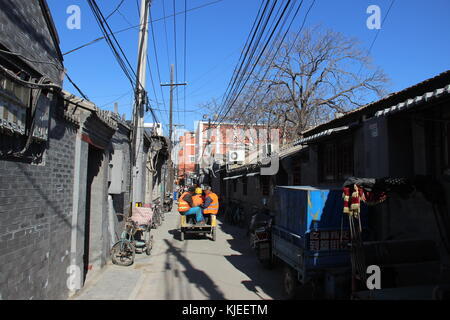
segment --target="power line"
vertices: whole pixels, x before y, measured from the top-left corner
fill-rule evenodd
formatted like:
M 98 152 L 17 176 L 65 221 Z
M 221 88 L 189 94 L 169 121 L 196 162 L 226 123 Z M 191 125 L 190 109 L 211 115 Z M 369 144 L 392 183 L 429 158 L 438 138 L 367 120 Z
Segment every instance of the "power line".
M 285 65 L 284 64 L 291 51 L 294 47 L 298 37 L 299 37 L 303 29 L 310 12 L 315 3 L 316 0 L 313 0 L 313 1 L 307 11 L 302 24 L 298 32 L 297 32 L 296 36 L 286 54 L 281 65 Z M 292 20 L 291 24 L 279 44 L 279 46 L 266 70 L 266 72 L 263 77 L 264 79 L 270 69 L 270 65 L 272 64 L 276 54 L 280 48 L 283 42 L 283 41 L 287 34 L 292 24 L 293 20 Z M 252 97 L 248 102 L 246 106 L 243 111 L 243 113 L 245 113 L 251 103 L 262 85 L 262 81 L 255 92 L 254 93 Z M 266 97 L 270 90 L 270 86 L 266 91 L 266 92 L 261 101 L 264 101 L 265 97 Z M 299 6 L 295 15 L 297 15 L 298 12 L 302 5 L 304 1 L 302 0 Z M 279 77 L 280 73 L 280 71 L 279 70 L 275 76 L 275 78 Z
M 106 103 L 99 107 L 100 108 L 102 108 L 112 103 L 117 102 L 117 101 L 131 93 L 132 90 L 131 90 L 127 91 L 127 92 L 123 94 L 118 96 L 118 97 L 111 101 L 107 103 Z
M 63 54 L 63 56 L 71 53 L 86 47 L 104 39 L 106 39 L 106 35 L 103 36 L 95 39 L 89 42 L 71 50 L 70 50 Z M 196 10 L 215 4 L 225 0 L 219 0 L 208 3 L 186 10 L 188 12 Z M 140 24 L 129 27 L 113 32 L 112 32 L 108 35 L 114 35 L 133 29 L 140 27 L 141 27 L 141 24 Z M 164 16 L 164 17 L 153 20 L 152 22 L 156 22 L 159 21 L 164 20 L 173 16 L 175 16 L 173 15 Z M 184 11 L 180 11 L 182 12 L 177 12 L 175 15 L 179 15 L 184 13 Z M 164 6 L 164 0 L 163 2 L 163 8 Z
M 124 2 L 124 0 L 121 0 L 119 4 L 116 7 L 106 18 L 107 21 L 114 13 L 118 11 Z
M 167 64 L 168 69 L 170 72 L 170 60 L 169 51 L 168 40 L 168 36 L 166 20 L 165 3 L 166 2 L 162 1 L 163 8 L 164 22 L 165 38 L 166 42 L 166 46 Z
M 184 1 L 185 6 L 184 25 L 184 82 L 186 82 L 186 68 L 187 70 L 186 61 L 187 51 L 186 53 L 187 45 L 187 12 L 186 14 L 187 8 L 187 0 Z M 184 91 L 184 112 L 186 109 L 186 87 L 185 85 L 183 89 Z M 186 124 L 186 113 L 184 113 L 184 116 L 183 123 Z
M 155 87 L 152 71 L 150 65 L 150 60 L 148 54 L 149 53 L 146 53 L 147 63 L 147 67 L 149 71 L 150 77 L 151 82 L 154 95 L 156 104 L 159 105 L 158 98 Z M 125 16 L 121 14 L 121 13 L 118 8 L 116 10 L 122 17 L 126 22 L 127 24 L 131 26 L 131 24 Z M 136 1 L 138 13 L 139 18 L 140 18 L 140 14 L 139 5 L 138 1 Z M 151 9 L 149 9 L 149 15 L 151 21 Z M 150 109 L 152 116 L 153 114 L 153 113 L 151 109 Z M 158 68 L 158 76 L 159 74 L 159 66 Z M 156 53 L 156 47 L 155 49 L 155 55 Z M 163 117 L 162 113 L 161 115 L 160 113 L 161 117 Z M 157 60 L 157 55 L 156 57 L 156 62 Z M 153 27 L 153 24 L 150 25 Z M 152 33 L 153 35 L 153 31 L 152 29 Z M 163 99 L 163 104 L 164 102 L 164 100 Z M 162 98 L 164 99 L 164 96 Z
M 376 41 L 381 30 L 381 29 L 382 28 L 378 29 L 374 39 L 373 40 L 370 47 L 368 51 L 368 55 L 369 55 Z M 392 0 L 385 17 L 384 18 L 382 22 L 382 24 L 383 26 L 385 22 L 393 5 L 395 2 L 395 0 Z
M 154 31 L 154 27 L 152 21 L 150 25 L 151 29 L 153 45 L 155 56 L 156 63 L 157 67 L 157 71 L 159 83 L 161 83 L 161 79 L 159 63 L 158 58 L 157 50 L 156 45 L 156 41 Z M 160 87 L 163 104 L 165 109 L 167 109 L 165 102 L 165 99 L 163 91 L 161 85 Z M 152 18 L 151 13 L 151 8 L 150 11 L 150 22 Z M 168 112 L 167 115 L 168 117 Z
M 269 3 L 267 0 L 263 10 L 263 3 L 262 1 L 257 15 L 254 21 L 250 32 L 247 38 L 246 42 L 239 58 L 238 63 L 235 68 L 232 76 L 225 91 L 225 93 L 222 99 L 222 108 L 224 108 L 225 103 L 223 99 L 227 96 L 227 92 L 231 91 L 243 66 L 245 60 L 250 49 L 251 44 L 256 34 L 256 30 L 258 29 L 261 22 L 266 9 Z M 219 114 L 223 111 L 219 108 Z M 241 62 L 239 65 L 239 60 Z
M 369 56 L 374 45 L 378 37 L 381 30 L 381 29 L 382 28 L 378 29 L 374 38 L 368 50 L 367 55 L 368 56 Z M 392 0 L 389 7 L 387 12 L 382 22 L 382 26 L 384 26 L 386 20 L 389 15 L 389 13 L 391 9 L 395 2 L 395 0 Z M 358 77 L 362 69 L 363 66 L 362 63 L 358 72 Z
M 225 117 L 229 111 L 234 104 L 237 99 L 245 86 L 258 63 L 260 58 L 266 47 L 269 41 L 266 39 L 266 44 L 262 50 L 259 54 L 257 61 L 252 63 L 254 61 L 254 57 L 260 45 L 259 45 L 267 27 L 268 22 L 269 22 L 278 1 L 274 1 L 267 15 L 264 9 L 259 22 L 255 29 L 253 34 L 252 43 L 256 36 L 255 44 L 250 43 L 247 52 L 251 48 L 250 54 L 242 70 L 237 76 L 239 77 L 237 81 L 232 90 L 227 96 L 223 104 L 221 113 L 225 112 Z M 253 68 L 249 73 L 247 70 L 253 63 Z M 285 11 L 290 2 L 289 0 L 284 8 Z M 281 8 L 280 7 L 276 15 L 278 15 Z M 264 22 L 260 23 L 264 17 Z M 245 75 L 248 75 L 245 80 L 244 82 Z M 278 22 L 279 22 L 282 17 L 281 15 Z M 263 27 L 259 28 L 260 24 Z M 273 28 L 273 33 L 275 30 Z
M 253 65 L 252 71 L 251 72 L 244 83 L 244 85 L 240 86 L 240 84 L 239 84 L 240 88 L 239 92 L 235 93 L 235 100 L 231 103 L 230 107 L 227 111 L 228 114 L 228 112 L 237 100 L 240 94 L 240 93 L 243 89 L 254 69 L 257 65 L 259 60 L 259 58 L 258 59 Z M 282 8 L 282 6 L 281 5 L 278 9 L 277 14 L 276 12 L 275 17 L 279 16 L 279 19 L 281 19 L 283 15 L 279 15 Z M 245 66 L 245 71 L 243 74 L 244 77 L 247 72 L 247 70 L 251 63 L 250 59 Z M 271 25 L 269 29 L 274 31 L 276 30 L 273 26 L 275 22 L 275 20 L 273 20 Z M 259 37 L 258 40 L 258 44 L 261 40 L 264 32 L 261 32 Z M 252 52 L 252 58 L 253 60 L 253 56 L 256 52 L 257 47 L 256 45 L 254 49 Z M 283 27 L 287 19 L 287 18 L 292 10 L 293 6 L 290 9 L 289 13 L 286 17 L 286 19 L 283 23 Z M 268 41 L 267 36 L 267 34 L 264 40 L 267 46 L 267 43 L 268 45 L 270 38 Z M 259 56 L 260 58 L 264 52 L 265 48 L 265 46 L 261 52 L 260 52 Z M 253 83 L 250 91 L 254 89 L 255 84 Z M 268 22 L 268 19 L 264 25 L 264 29 L 265 29 Z M 270 53 L 267 54 L 266 63 L 270 55 Z M 243 81 L 243 77 L 242 76 L 239 83 Z M 285 8 L 286 9 L 289 4 L 288 2 Z
M 175 61 L 175 82 L 178 83 L 178 72 L 177 53 L 177 44 L 176 25 L 176 14 L 175 16 L 176 9 L 175 4 L 176 6 L 175 0 L 173 0 L 173 8 L 174 16 L 173 14 L 174 22 L 174 41 Z M 177 104 L 176 105 L 178 110 L 179 106 L 179 102 L 178 87 L 176 87 Z M 178 123 L 179 121 L 179 116 L 178 118 Z
M 81 90 L 69 76 L 66 71 L 65 74 L 67 77 L 67 78 L 69 81 L 79 93 L 85 100 L 89 100 L 89 99 Z
M 108 29 L 112 33 L 109 25 L 98 6 L 95 0 L 88 0 L 88 3 L 94 15 L 102 33 L 103 33 L 106 40 L 116 60 L 133 87 L 134 87 L 134 81 L 133 74 L 136 78 L 136 74 L 115 36 L 108 33 Z M 113 40 L 111 40 L 111 35 L 112 37 Z M 118 48 L 117 50 L 116 45 Z
M 155 86 L 154 84 L 153 75 L 150 66 L 150 60 L 147 52 L 146 56 L 147 60 L 147 69 L 149 70 L 150 78 L 154 95 L 155 96 L 156 104 L 159 106 L 158 98 L 156 92 Z M 161 116 L 162 118 L 162 113 Z M 151 109 L 150 110 L 151 112 Z
M 247 73 L 247 69 L 250 64 L 251 60 L 248 61 L 245 67 L 245 73 L 242 73 L 242 76 L 240 77 L 238 85 L 231 96 L 227 97 L 227 100 L 225 100 L 226 105 L 227 105 L 225 113 L 222 115 L 222 119 L 219 123 L 224 120 L 227 115 L 237 100 L 253 72 L 266 49 L 270 42 L 289 5 L 291 1 L 288 1 L 284 7 L 281 14 L 276 21 L 275 26 L 269 33 L 270 33 L 263 47 L 260 51 L 257 58 L 252 67 L 249 73 Z M 264 24 L 256 43 L 258 44 L 267 25 L 269 19 L 274 9 L 273 5 L 270 11 Z M 257 47 L 251 52 L 251 59 L 253 59 L 253 56 Z M 245 80 L 242 79 L 248 74 Z M 241 84 L 243 80 L 243 86 Z M 277 3 L 275 1 L 274 5 Z

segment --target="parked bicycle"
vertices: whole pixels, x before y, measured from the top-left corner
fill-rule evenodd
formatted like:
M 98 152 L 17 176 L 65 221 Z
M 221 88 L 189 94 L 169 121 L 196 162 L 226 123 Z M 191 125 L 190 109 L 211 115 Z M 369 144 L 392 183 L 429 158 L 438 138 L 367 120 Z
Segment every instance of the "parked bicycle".
M 131 266 L 134 262 L 136 250 L 140 250 L 140 254 L 144 252 L 150 256 L 153 245 L 153 237 L 150 233 L 151 228 L 150 225 L 139 225 L 130 218 L 122 214 L 117 214 L 126 218 L 124 229 L 118 242 L 115 243 L 111 249 L 111 256 L 113 264 L 124 266 Z
M 164 218 L 162 209 L 159 200 L 155 200 L 152 205 L 153 211 L 152 227 L 153 229 L 157 229 L 161 225 Z
M 225 213 L 225 221 L 232 225 L 236 225 L 240 227 L 244 227 L 245 225 L 245 215 L 244 210 L 242 205 L 239 201 L 235 200 L 231 200 L 229 205 L 227 207 Z

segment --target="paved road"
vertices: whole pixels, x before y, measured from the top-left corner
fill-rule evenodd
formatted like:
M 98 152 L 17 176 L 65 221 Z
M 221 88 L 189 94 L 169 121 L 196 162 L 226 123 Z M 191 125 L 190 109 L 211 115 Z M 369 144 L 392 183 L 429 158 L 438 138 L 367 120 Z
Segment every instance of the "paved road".
M 178 212 L 166 213 L 166 218 L 162 226 L 152 231 L 155 239 L 155 244 L 151 257 L 144 254 L 136 254 L 135 264 L 129 267 L 124 267 L 108 264 L 99 275 L 93 277 L 79 293 L 73 298 L 85 300 L 94 299 L 138 299 L 167 299 L 192 300 L 215 299 L 241 299 L 246 300 L 269 299 L 281 299 L 281 272 L 277 270 L 266 270 L 259 263 L 250 247 L 244 230 L 237 227 L 225 225 L 220 222 L 216 242 L 206 238 L 189 236 L 185 241 L 179 241 L 178 229 L 179 219 Z

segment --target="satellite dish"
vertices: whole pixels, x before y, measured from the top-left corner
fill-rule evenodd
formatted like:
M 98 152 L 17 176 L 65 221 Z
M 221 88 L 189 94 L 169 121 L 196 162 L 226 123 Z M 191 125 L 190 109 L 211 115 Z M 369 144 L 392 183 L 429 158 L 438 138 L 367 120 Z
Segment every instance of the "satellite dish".
M 207 113 L 206 115 L 205 113 L 203 116 L 203 120 L 204 118 L 206 120 L 208 117 Z

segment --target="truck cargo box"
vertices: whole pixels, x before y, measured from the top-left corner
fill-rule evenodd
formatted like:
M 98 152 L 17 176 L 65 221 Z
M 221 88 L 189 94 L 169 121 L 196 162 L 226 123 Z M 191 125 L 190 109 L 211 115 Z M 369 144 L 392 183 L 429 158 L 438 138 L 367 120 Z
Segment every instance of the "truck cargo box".
M 297 235 L 302 235 L 309 232 L 313 229 L 332 229 L 341 228 L 341 222 L 344 228 L 348 229 L 348 218 L 342 215 L 343 208 L 342 189 L 332 188 L 322 188 L 320 189 L 309 186 L 277 186 L 275 190 L 276 212 L 277 210 L 276 221 L 277 225 Z M 361 214 L 363 221 L 367 220 L 366 213 L 366 207 L 362 202 L 361 207 Z
M 332 188 L 317 188 L 309 186 L 276 186 L 274 196 L 276 210 L 274 225 L 272 230 L 273 244 L 273 253 L 304 275 L 309 270 L 328 268 L 336 268 L 350 265 L 350 257 L 347 243 L 350 237 L 348 218 L 343 212 L 343 206 L 342 189 Z M 367 208 L 362 202 L 361 207 L 361 216 L 363 229 L 366 225 L 367 217 Z

